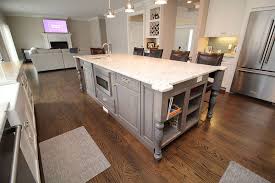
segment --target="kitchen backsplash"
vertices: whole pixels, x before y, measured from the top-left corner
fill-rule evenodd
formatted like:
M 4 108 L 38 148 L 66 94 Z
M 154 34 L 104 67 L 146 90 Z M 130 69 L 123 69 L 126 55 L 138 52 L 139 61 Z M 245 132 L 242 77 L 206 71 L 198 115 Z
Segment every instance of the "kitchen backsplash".
M 213 52 L 217 52 L 219 50 L 224 53 L 232 53 L 234 52 L 234 48 L 237 46 L 238 42 L 238 38 L 236 37 L 210 37 L 208 41 L 208 46 L 212 46 L 213 48 Z

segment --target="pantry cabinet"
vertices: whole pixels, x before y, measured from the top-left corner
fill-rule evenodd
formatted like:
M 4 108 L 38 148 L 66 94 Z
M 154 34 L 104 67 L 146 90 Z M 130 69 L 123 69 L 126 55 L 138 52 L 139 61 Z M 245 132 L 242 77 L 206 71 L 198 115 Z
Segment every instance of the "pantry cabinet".
M 220 37 L 239 36 L 240 33 L 243 20 L 245 11 L 245 1 L 241 0 L 210 0 L 207 19 L 205 33 L 205 37 Z

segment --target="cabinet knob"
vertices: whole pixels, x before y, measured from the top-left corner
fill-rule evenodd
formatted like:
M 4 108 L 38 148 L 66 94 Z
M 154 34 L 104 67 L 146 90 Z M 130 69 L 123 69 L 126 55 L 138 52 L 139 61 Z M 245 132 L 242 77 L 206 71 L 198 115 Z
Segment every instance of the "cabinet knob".
M 30 127 L 29 126 L 29 122 L 27 121 L 25 122 L 24 123 L 24 128 Z

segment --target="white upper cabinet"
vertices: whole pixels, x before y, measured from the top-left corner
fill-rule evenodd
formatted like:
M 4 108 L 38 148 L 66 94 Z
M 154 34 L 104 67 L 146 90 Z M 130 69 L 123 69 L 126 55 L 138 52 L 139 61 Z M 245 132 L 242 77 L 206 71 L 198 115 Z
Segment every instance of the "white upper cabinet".
M 243 20 L 245 11 L 245 0 L 210 0 L 206 25 L 205 33 L 205 37 L 218 37 L 235 36 L 239 36 L 240 33 Z

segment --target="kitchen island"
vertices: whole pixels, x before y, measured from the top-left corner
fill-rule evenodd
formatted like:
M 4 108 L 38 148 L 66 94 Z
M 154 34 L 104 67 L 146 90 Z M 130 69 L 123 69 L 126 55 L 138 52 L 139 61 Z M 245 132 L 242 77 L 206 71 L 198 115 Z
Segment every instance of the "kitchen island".
M 162 148 L 171 142 L 199 122 L 203 100 L 208 81 L 209 74 L 214 75 L 214 81 L 211 90 L 211 97 L 208 110 L 208 118 L 212 117 L 214 105 L 221 86 L 225 67 L 219 66 L 211 66 L 146 57 L 121 54 L 113 54 L 109 55 L 96 55 L 76 56 L 76 66 L 80 82 L 80 89 L 84 91 L 102 106 L 104 110 L 111 115 L 142 142 L 146 147 L 154 153 L 154 158 L 158 160 L 162 158 Z

